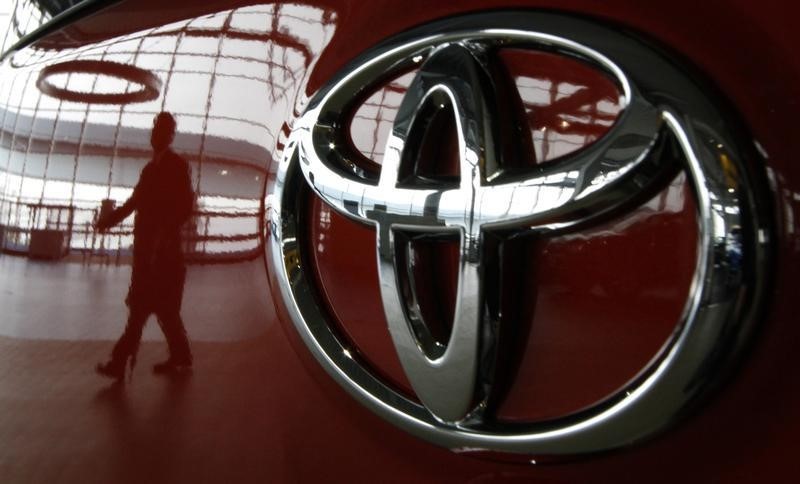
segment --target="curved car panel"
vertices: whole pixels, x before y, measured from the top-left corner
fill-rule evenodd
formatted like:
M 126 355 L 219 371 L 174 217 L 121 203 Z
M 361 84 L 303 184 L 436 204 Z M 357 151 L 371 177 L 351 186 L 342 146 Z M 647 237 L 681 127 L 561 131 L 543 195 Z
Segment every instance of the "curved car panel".
M 133 481 L 371 481 L 377 478 L 438 482 L 642 480 L 670 482 L 686 476 L 743 482 L 782 476 L 790 459 L 797 419 L 798 384 L 789 371 L 799 334 L 792 317 L 798 247 L 795 217 L 800 179 L 792 161 L 798 147 L 793 131 L 800 65 L 790 53 L 798 39 L 782 6 L 677 2 L 658 9 L 630 2 L 506 2 L 503 7 L 561 10 L 616 25 L 647 38 L 697 70 L 711 98 L 727 100 L 764 152 L 776 217 L 777 260 L 771 300 L 750 354 L 717 396 L 687 421 L 653 440 L 613 454 L 546 466 L 486 460 L 432 446 L 390 425 L 353 401 L 314 361 L 287 316 L 263 251 L 272 234 L 266 221 L 272 182 L 294 123 L 312 96 L 351 60 L 391 36 L 427 22 L 490 7 L 481 1 L 446 4 L 335 1 L 309 4 L 227 2 L 220 6 L 199 6 L 192 2 L 120 2 L 71 23 L 4 57 L 1 82 L 0 221 L 4 254 L 0 255 L 1 358 L 0 474 L 5 482 L 60 480 L 88 482 Z M 530 417 L 531 398 L 542 415 L 560 414 L 612 389 L 670 333 L 670 312 L 682 306 L 688 269 L 656 254 L 678 250 L 691 260 L 694 243 L 693 203 L 679 180 L 652 202 L 657 215 L 645 217 L 643 207 L 626 223 L 610 224 L 575 240 L 550 240 L 531 264 L 541 296 L 533 311 L 575 321 L 572 326 L 532 327 L 522 371 L 532 382 L 507 399 L 505 418 Z M 132 380 L 115 386 L 93 373 L 94 364 L 105 359 L 127 320 L 126 296 L 131 278 L 132 220 L 102 235 L 91 228 L 105 200 L 126 201 L 152 155 L 150 140 L 153 117 L 164 109 L 177 115 L 177 134 L 171 147 L 189 162 L 196 200 L 191 222 L 182 236 L 187 267 L 182 313 L 195 358 L 192 375 L 152 376 L 149 367 L 168 353 L 154 317 L 147 326 Z M 369 284 L 373 248 L 357 245 L 356 228 L 315 204 L 314 253 L 318 266 L 331 268 L 321 282 L 331 300 L 352 301 L 338 316 L 348 322 L 375 311 L 378 288 Z M 155 85 L 110 68 L 105 72 L 54 72 L 52 67 L 77 60 L 136 66 L 155 75 L 161 84 L 157 98 L 124 98 Z M 611 322 L 656 314 L 653 333 L 633 335 Z M 365 324 L 359 331 L 381 359 L 394 349 L 372 336 L 386 326 Z M 124 102 L 80 102 L 89 94 L 121 95 Z M 599 313 L 595 336 L 577 322 Z M 44 81 L 75 97 L 42 94 Z M 368 138 L 380 131 L 380 118 L 361 129 Z M 602 357 L 613 341 L 628 350 Z M 579 383 L 600 366 L 604 371 L 584 387 Z M 539 397 L 547 390 L 561 394 L 556 401 Z M 402 385 L 402 372 L 386 369 Z M 632 248 L 646 243 L 649 253 Z

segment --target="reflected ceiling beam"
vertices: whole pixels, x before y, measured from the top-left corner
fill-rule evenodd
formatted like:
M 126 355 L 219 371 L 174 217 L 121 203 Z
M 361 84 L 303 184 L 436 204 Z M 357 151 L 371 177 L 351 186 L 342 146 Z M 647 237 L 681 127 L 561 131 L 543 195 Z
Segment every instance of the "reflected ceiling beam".
M 305 58 L 306 65 L 308 65 L 312 57 L 312 53 L 310 47 L 306 44 L 289 35 L 282 32 L 276 32 L 263 33 L 243 31 L 234 29 L 213 29 L 185 28 L 161 32 L 154 32 L 148 35 L 148 37 L 168 36 L 175 36 L 182 32 L 185 37 L 196 37 L 217 38 L 221 36 L 232 39 L 241 40 L 267 42 L 273 42 L 284 47 L 299 51 Z
M 66 47 L 74 48 L 165 25 L 170 23 L 183 21 L 232 9 L 254 6 L 267 6 L 276 4 L 253 0 L 231 1 L 225 3 L 225 9 L 221 11 L 218 2 L 199 2 L 195 0 L 139 0 L 135 2 L 120 3 L 114 6 L 113 13 L 109 12 L 102 16 L 88 16 L 66 26 L 59 31 L 37 41 L 37 48 L 62 50 Z M 341 7 L 341 3 L 330 0 L 320 0 L 313 6 L 322 10 L 321 24 L 325 25 L 330 24 L 330 13 Z M 112 15 L 120 18 L 120 22 L 108 22 Z

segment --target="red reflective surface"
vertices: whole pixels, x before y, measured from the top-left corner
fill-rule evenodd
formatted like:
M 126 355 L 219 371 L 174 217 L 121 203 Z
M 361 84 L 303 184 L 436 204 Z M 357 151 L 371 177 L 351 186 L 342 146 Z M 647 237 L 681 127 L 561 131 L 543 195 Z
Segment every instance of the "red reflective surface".
M 527 252 L 527 285 L 522 301 L 529 301 L 523 313 L 529 326 L 518 372 L 499 411 L 498 418 L 516 420 L 555 418 L 581 409 L 602 400 L 627 383 L 654 358 L 669 339 L 684 309 L 695 267 L 695 251 L 697 232 L 694 203 L 689 189 L 680 178 L 649 202 L 623 219 L 576 234 L 546 239 Z
M 782 480 L 788 471 L 799 426 L 800 387 L 792 371 L 800 332 L 795 322 L 799 243 L 796 212 L 800 191 L 795 130 L 800 64 L 793 52 L 799 41 L 791 6 L 734 2 L 674 2 L 656 7 L 642 2 L 518 1 L 495 4 L 471 0 L 457 4 L 418 2 L 364 4 L 344 1 L 278 5 L 237 2 L 199 6 L 194 2 L 123 2 L 78 23 L 5 60 L 0 79 L 2 130 L 0 137 L 0 225 L 4 253 L 0 255 L 0 479 L 4 481 L 142 482 L 247 481 L 299 482 L 333 481 L 524 482 L 671 482 L 691 476 L 698 481 L 748 482 Z M 658 438 L 622 452 L 551 466 L 508 464 L 461 455 L 429 445 L 380 420 L 352 400 L 317 365 L 287 319 L 262 253 L 266 232 L 263 222 L 276 161 L 280 158 L 290 125 L 313 93 L 355 56 L 387 37 L 427 21 L 478 9 L 515 6 L 553 8 L 603 19 L 642 34 L 692 64 L 741 117 L 766 154 L 775 212 L 777 259 L 770 300 L 750 355 L 718 394 L 694 416 Z M 612 391 L 658 351 L 688 289 L 686 264 L 693 252 L 692 200 L 675 184 L 630 218 L 587 233 L 583 239 L 556 239 L 536 244 L 526 269 L 538 280 L 522 366 L 515 379 L 530 383 L 511 388 L 502 407 L 504 418 L 544 418 L 576 409 Z M 177 133 L 173 147 L 189 163 L 198 204 L 194 211 L 181 312 L 194 356 L 194 372 L 187 378 L 162 378 L 149 371 L 168 351 L 154 318 L 147 325 L 132 382 L 116 387 L 92 372 L 95 363 L 105 359 L 127 320 L 125 298 L 131 278 L 131 223 L 102 236 L 90 227 L 104 199 L 125 202 L 153 154 L 148 139 L 153 116 L 164 109 L 177 115 Z M 311 233 L 326 252 L 316 260 L 336 269 L 336 276 L 321 282 L 331 300 L 348 297 L 347 304 L 330 304 L 364 358 L 402 387 L 404 383 L 385 336 L 374 278 L 374 240 L 367 229 L 339 220 L 318 206 Z M 78 58 L 130 64 L 156 73 L 163 84 L 158 99 L 128 104 L 89 104 L 42 95 L 36 87 L 42 69 Z M 114 77 L 77 74 L 48 80 L 77 93 L 125 93 L 139 88 Z M 589 373 L 596 376 L 576 394 L 570 390 Z M 560 344 L 574 346 L 565 360 Z M 584 326 L 587 313 L 598 327 Z

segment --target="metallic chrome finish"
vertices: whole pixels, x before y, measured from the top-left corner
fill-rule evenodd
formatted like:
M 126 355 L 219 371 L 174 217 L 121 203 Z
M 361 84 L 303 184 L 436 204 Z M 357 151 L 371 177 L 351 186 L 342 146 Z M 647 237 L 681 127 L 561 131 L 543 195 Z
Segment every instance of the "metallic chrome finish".
M 480 323 L 483 316 L 480 261 L 482 231 L 494 228 L 536 226 L 538 220 L 556 221 L 562 227 L 571 224 L 570 215 L 589 205 L 597 211 L 587 217 L 603 213 L 602 205 L 616 206 L 637 193 L 632 190 L 613 190 L 622 175 L 627 179 L 645 170 L 638 165 L 656 164 L 648 154 L 655 141 L 660 122 L 657 111 L 636 96 L 616 129 L 617 138 L 609 137 L 591 148 L 582 156 L 544 171 L 533 178 L 502 184 L 490 184 L 485 181 L 502 170 L 503 162 L 493 128 L 493 121 L 499 116 L 491 80 L 473 50 L 462 44 L 446 44 L 432 52 L 411 85 L 399 109 L 395 126 L 389 138 L 378 184 L 350 181 L 323 162 L 336 140 L 325 137 L 330 131 L 320 133 L 321 139 L 301 157 L 301 168 L 310 185 L 329 204 L 348 216 L 377 225 L 378 264 L 384 310 L 398 355 L 416 393 L 433 415 L 444 421 L 460 421 L 472 408 L 478 369 Z M 461 258 L 458 279 L 458 294 L 451 339 L 441 354 L 432 354 L 424 324 L 415 324 L 408 316 L 397 285 L 398 272 L 393 231 L 399 229 L 418 232 L 450 230 L 459 233 Z M 405 149 L 411 134 L 417 132 L 420 139 L 428 120 L 422 114 L 438 109 L 452 109 L 458 137 L 461 181 L 456 188 L 401 188 L 398 180 L 401 164 L 414 162 L 414 150 Z M 482 341 L 486 348 L 495 348 L 493 341 Z M 623 149 L 615 145 L 621 140 L 627 145 Z
M 345 388 L 380 415 L 420 437 L 454 448 L 470 448 L 542 455 L 566 455 L 600 451 L 627 445 L 664 428 L 711 387 L 716 373 L 738 353 L 751 328 L 764 274 L 765 243 L 757 234 L 766 230 L 753 194 L 754 186 L 728 127 L 703 93 L 670 63 L 632 39 L 592 23 L 554 15 L 513 12 L 464 17 L 413 31 L 368 53 L 315 96 L 295 128 L 280 165 L 272 205 L 274 233 L 269 254 L 283 283 L 279 286 L 296 328 L 319 361 Z M 682 160 L 698 198 L 700 237 L 693 289 L 672 339 L 643 371 L 617 394 L 583 412 L 552 422 L 498 425 L 484 411 L 491 384 L 482 368 L 498 349 L 484 307 L 482 239 L 487 232 L 573 231 L 599 218 L 624 210 L 676 169 L 675 160 Z M 500 47 L 542 49 L 581 59 L 597 67 L 617 82 L 625 98 L 626 108 L 608 134 L 585 150 L 538 170 L 525 179 L 507 179 L 493 122 L 498 114 L 493 84 L 484 59 Z M 305 182 L 327 203 L 345 216 L 375 226 L 382 301 L 392 339 L 405 372 L 423 406 L 406 399 L 356 362 L 327 323 L 325 311 L 318 306 L 299 251 L 299 199 Z M 461 241 L 457 301 L 450 340 L 444 346 L 433 341 L 425 324 L 408 309 L 398 290 L 397 232 L 456 233 Z M 401 103 L 378 180 L 360 170 L 346 140 L 346 120 L 354 102 L 380 79 L 420 63 L 419 72 Z M 437 108 L 453 115 L 458 137 L 460 180 L 457 186 L 418 186 L 398 180 L 400 171 L 415 159 L 415 146 Z

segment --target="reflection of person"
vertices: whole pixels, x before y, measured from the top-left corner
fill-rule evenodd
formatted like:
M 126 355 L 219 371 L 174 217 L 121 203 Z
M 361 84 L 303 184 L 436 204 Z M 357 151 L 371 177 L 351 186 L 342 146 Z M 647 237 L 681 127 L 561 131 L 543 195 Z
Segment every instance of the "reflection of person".
M 176 131 L 176 121 L 170 113 L 162 112 L 156 116 L 151 136 L 151 144 L 154 150 L 153 159 L 144 167 L 132 195 L 123 205 L 100 218 L 95 226 L 100 232 L 116 225 L 135 211 L 132 275 L 127 300 L 129 315 L 125 330 L 113 348 L 110 361 L 97 365 L 97 372 L 108 377 L 119 379 L 123 378 L 128 360 L 134 365 L 144 325 L 151 314 L 156 314 L 169 347 L 169 358 L 153 368 L 157 373 L 188 369 L 193 362 L 185 329 L 180 314 L 186 270 L 182 254 L 181 227 L 191 214 L 194 198 L 190 177 L 190 170 L 186 161 L 170 149 Z

